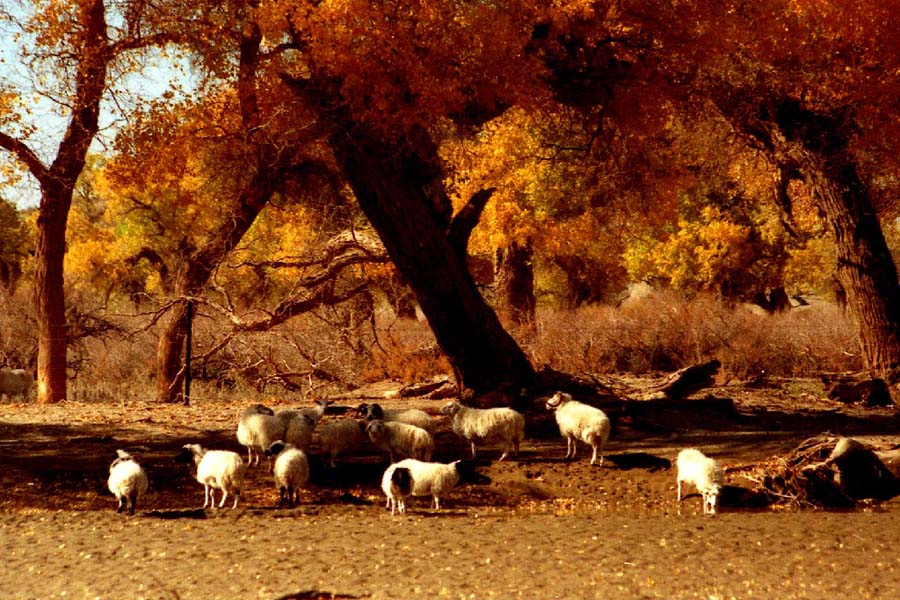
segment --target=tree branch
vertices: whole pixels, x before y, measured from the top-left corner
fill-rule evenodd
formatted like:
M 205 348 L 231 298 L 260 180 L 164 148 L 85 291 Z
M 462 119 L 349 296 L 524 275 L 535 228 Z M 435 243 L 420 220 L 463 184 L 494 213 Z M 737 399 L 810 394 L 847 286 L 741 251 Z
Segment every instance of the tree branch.
M 495 186 L 487 189 L 480 190 L 471 196 L 469 200 L 452 219 L 448 233 L 448 239 L 451 246 L 458 255 L 464 259 L 467 255 L 467 246 L 472 232 L 478 223 L 487 203 L 496 190 Z
M 43 187 L 49 173 L 48 169 L 29 146 L 22 141 L 0 131 L 0 148 L 4 148 L 15 155 L 25 164 L 29 171 L 39 183 Z

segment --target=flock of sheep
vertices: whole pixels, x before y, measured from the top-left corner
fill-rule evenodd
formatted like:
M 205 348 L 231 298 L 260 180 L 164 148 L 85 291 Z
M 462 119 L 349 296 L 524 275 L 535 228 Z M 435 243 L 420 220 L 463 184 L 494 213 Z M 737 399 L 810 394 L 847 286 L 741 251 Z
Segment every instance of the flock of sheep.
M 382 477 L 381 486 L 392 514 L 405 512 L 407 497 L 412 496 L 432 496 L 434 509 L 440 509 L 440 499 L 460 482 L 478 482 L 478 476 L 471 461 L 457 460 L 448 464 L 431 462 L 437 420 L 418 408 L 387 410 L 376 404 L 361 404 L 357 410 L 361 419 L 345 418 L 326 423 L 317 430 L 323 463 L 334 467 L 336 457 L 357 452 L 367 440 L 391 460 Z M 237 441 L 247 449 L 247 461 L 234 451 L 206 449 L 197 444 L 185 444 L 176 460 L 195 464 L 197 481 L 204 486 L 204 508 L 215 505 L 215 491 L 222 492 L 218 506 L 223 507 L 228 497 L 233 496 L 233 508 L 237 507 L 248 466 L 258 465 L 263 454 L 274 458 L 273 475 L 281 504 L 295 505 L 299 500 L 299 492 L 308 483 L 310 471 L 307 455 L 315 431 L 330 402 L 323 400 L 308 409 L 274 411 L 262 405 L 250 406 L 239 418 Z M 452 431 L 469 445 L 472 459 L 476 458 L 476 446 L 487 443 L 503 444 L 502 461 L 512 452 L 517 458 L 525 427 L 524 415 L 510 408 L 477 409 L 452 401 L 442 407 L 441 414 L 448 416 Z M 575 459 L 577 442 L 589 445 L 593 452 L 591 464 L 603 464 L 603 450 L 610 436 L 611 422 L 602 410 L 574 400 L 569 394 L 558 392 L 546 401 L 546 408 L 554 412 L 560 432 L 567 440 L 566 459 Z M 685 484 L 693 485 L 702 496 L 704 513 L 715 514 L 723 482 L 723 470 L 717 462 L 695 448 L 681 450 L 676 461 L 678 501 Z M 126 509 L 133 515 L 137 503 L 148 487 L 147 474 L 127 452 L 118 450 L 118 458 L 111 464 L 108 486 L 117 499 L 119 512 Z

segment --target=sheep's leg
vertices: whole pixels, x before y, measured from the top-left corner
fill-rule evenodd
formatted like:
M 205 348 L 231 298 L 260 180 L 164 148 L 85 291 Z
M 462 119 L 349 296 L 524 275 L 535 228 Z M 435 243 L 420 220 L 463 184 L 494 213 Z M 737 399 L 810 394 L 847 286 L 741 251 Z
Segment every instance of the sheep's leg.
M 130 495 L 129 500 L 129 514 L 134 516 L 136 506 L 137 492 L 135 491 Z
M 204 484 L 204 504 L 202 508 L 206 509 L 209 503 L 210 491 L 210 487 L 206 484 Z
M 404 514 L 406 511 L 405 504 L 405 500 L 401 498 L 401 499 L 398 500 L 399 513 Z
M 240 491 L 236 491 L 234 494 L 234 502 L 232 506 L 233 509 L 237 509 L 238 503 L 240 496 Z
M 595 465 L 597 457 L 597 446 L 592 444 L 592 448 L 593 452 L 592 457 L 590 464 Z
M 476 457 L 476 446 L 474 441 L 472 441 L 471 443 L 470 441 L 472 459 L 474 460 Z
M 677 483 L 677 500 L 680 502 L 682 499 L 682 480 L 678 478 Z
M 508 455 L 509 447 L 510 446 L 506 445 L 504 446 L 504 450 L 503 452 L 498 460 L 498 462 L 504 460 Z
M 433 497 L 434 501 L 434 506 L 435 510 L 439 510 L 440 508 L 440 500 L 438 496 L 435 496 Z
M 223 507 L 228 495 L 228 494 L 227 490 L 223 489 L 222 492 L 222 496 L 219 504 L 219 508 Z

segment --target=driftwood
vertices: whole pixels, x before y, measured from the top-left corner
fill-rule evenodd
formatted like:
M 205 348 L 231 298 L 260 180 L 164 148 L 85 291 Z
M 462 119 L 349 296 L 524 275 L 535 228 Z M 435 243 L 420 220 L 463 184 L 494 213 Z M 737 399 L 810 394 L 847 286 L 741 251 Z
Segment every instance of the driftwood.
M 716 376 L 721 366 L 720 361 L 714 359 L 705 363 L 690 366 L 671 373 L 658 383 L 643 390 L 643 398 L 657 400 L 667 399 L 672 400 L 679 400 L 702 388 L 712 387 Z
M 769 496 L 773 504 L 802 508 L 820 507 L 835 508 L 847 508 L 856 506 L 860 501 L 889 499 L 900 494 L 900 482 L 871 449 L 855 439 L 829 436 L 819 436 L 804 441 L 788 455 L 773 457 L 759 464 L 743 469 L 735 469 L 730 472 L 741 471 L 745 478 L 756 484 L 760 491 Z

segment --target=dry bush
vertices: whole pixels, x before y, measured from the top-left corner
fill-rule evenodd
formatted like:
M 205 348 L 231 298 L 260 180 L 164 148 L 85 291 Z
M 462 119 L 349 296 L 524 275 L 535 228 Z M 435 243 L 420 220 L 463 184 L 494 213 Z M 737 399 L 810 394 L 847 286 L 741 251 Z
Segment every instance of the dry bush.
M 37 351 L 37 343 L 35 313 L 33 308 L 32 291 L 29 287 L 19 285 L 13 293 L 9 293 L 5 288 L 0 287 L 0 366 L 5 365 L 16 368 L 26 368 L 33 369 L 36 363 Z
M 743 305 L 728 305 L 710 296 L 701 296 L 688 300 L 670 292 L 656 292 L 645 298 L 629 301 L 619 307 L 591 306 L 572 311 L 539 311 L 537 335 L 527 348 L 535 365 L 547 364 L 562 371 L 606 373 L 626 372 L 638 374 L 668 371 L 715 358 L 721 361 L 725 375 L 742 379 L 756 377 L 762 372 L 777 376 L 798 376 L 821 372 L 856 370 L 861 366 L 855 330 L 851 320 L 832 304 L 820 303 L 774 315 L 762 314 Z

